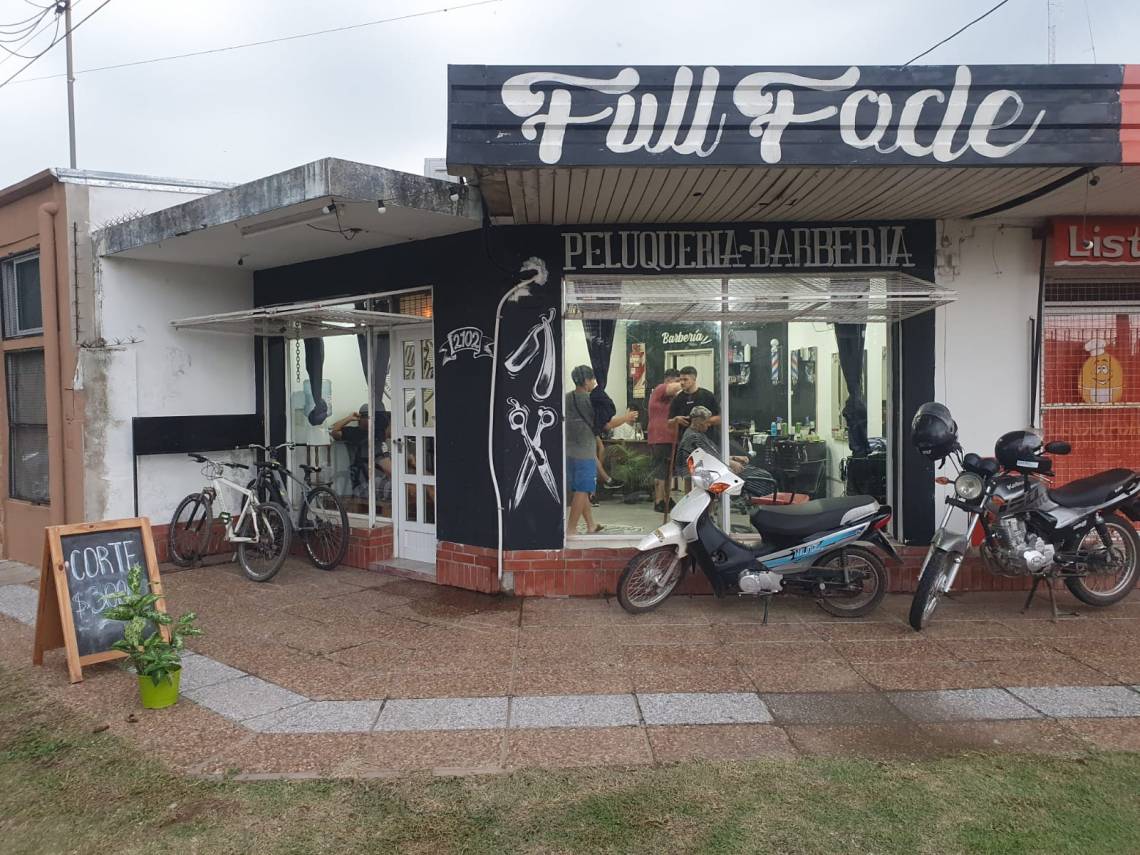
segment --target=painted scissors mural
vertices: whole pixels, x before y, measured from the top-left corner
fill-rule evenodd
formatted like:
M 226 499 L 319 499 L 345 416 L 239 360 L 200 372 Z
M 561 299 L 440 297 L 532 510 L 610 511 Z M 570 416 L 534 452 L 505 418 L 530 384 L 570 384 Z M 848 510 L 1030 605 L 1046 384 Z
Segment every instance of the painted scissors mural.
M 552 499 L 559 501 L 558 487 L 546 453 L 542 447 L 542 434 L 556 423 L 557 415 L 552 408 L 545 406 L 539 407 L 537 412 L 538 422 L 532 434 L 530 430 L 530 408 L 513 397 L 506 399 L 511 408 L 507 414 L 507 420 L 511 429 L 520 432 L 528 449 L 516 478 L 510 506 L 512 510 L 520 505 L 537 470 Z

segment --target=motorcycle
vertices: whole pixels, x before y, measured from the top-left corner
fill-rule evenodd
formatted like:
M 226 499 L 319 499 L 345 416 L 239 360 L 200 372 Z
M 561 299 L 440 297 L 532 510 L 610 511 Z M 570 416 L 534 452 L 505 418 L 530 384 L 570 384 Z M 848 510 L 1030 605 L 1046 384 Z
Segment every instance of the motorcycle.
M 785 591 L 815 597 L 825 612 L 842 617 L 859 617 L 874 611 L 884 596 L 888 581 L 882 555 L 896 562 L 900 560 L 883 532 L 891 518 L 891 509 L 869 496 L 827 498 L 797 504 L 760 506 L 751 513 L 751 522 L 763 539 L 756 545 L 747 545 L 732 538 L 714 522 L 714 496 L 737 496 L 746 482 L 714 456 L 698 448 L 687 459 L 692 489 L 671 509 L 669 521 L 641 540 L 637 552 L 619 578 L 617 593 L 622 608 L 634 614 L 650 611 L 668 598 L 685 574 L 700 566 L 718 598 L 733 594 L 763 597 L 765 623 L 771 596 Z
M 1127 469 L 1113 469 L 1050 489 L 1048 477 L 1053 474 L 1051 455 L 1069 454 L 1071 446 L 1062 440 L 1045 443 L 1035 432 L 1015 431 L 1002 435 L 995 447 L 995 456 L 984 458 L 975 453 L 962 454 L 953 425 L 953 442 L 936 453 L 952 460 L 958 475 L 935 480 L 952 488 L 945 513 L 924 560 L 909 614 L 909 623 L 917 632 L 929 625 L 940 599 L 949 592 L 979 526 L 982 532 L 980 554 L 987 569 L 997 576 L 1034 578 L 1022 612 L 1027 611 L 1041 582 L 1047 582 L 1054 621 L 1058 618 L 1054 584 L 1060 578 L 1077 599 L 1091 606 L 1105 607 L 1123 600 L 1135 586 L 1140 562 L 1140 541 L 1131 521 L 1140 520 L 1140 473 Z M 955 510 L 966 513 L 965 530 L 953 532 L 948 525 Z M 941 405 L 925 405 L 914 418 L 914 435 L 923 409 L 934 406 L 949 414 Z

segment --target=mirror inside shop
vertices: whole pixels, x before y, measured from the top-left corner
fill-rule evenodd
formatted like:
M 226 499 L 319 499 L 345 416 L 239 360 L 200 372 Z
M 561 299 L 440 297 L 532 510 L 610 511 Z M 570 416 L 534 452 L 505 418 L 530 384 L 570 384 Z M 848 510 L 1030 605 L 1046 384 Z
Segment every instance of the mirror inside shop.
M 666 323 L 629 320 L 568 320 L 565 324 L 564 379 L 567 395 L 567 505 L 573 501 L 575 476 L 589 468 L 582 462 L 589 450 L 583 436 L 574 436 L 575 410 L 594 420 L 594 486 L 587 513 L 576 514 L 575 530 L 568 534 L 636 534 L 651 531 L 663 521 L 665 513 L 688 492 L 687 455 L 697 447 L 721 457 L 746 482 L 740 496 L 726 497 L 731 530 L 740 535 L 754 534 L 748 514 L 760 505 L 798 503 L 817 498 L 868 493 L 886 502 L 887 447 L 885 442 L 889 392 L 887 329 L 884 323 L 826 325 L 826 323 Z M 579 393 L 590 387 L 587 399 L 574 393 L 577 380 L 589 374 L 592 380 L 576 387 Z

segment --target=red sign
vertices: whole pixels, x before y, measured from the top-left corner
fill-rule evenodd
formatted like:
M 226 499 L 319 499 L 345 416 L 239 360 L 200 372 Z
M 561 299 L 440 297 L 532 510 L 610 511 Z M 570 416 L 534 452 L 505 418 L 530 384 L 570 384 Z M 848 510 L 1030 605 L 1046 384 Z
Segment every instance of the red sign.
M 1131 264 L 1140 265 L 1140 219 L 1128 218 L 1087 218 L 1074 217 L 1053 220 L 1052 260 L 1055 265 L 1110 265 Z

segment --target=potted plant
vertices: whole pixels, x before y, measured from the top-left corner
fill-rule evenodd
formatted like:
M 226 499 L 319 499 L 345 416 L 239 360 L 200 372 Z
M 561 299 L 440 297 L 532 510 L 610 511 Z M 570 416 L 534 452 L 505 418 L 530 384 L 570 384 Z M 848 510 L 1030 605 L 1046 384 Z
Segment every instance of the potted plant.
M 201 630 L 193 625 L 196 616 L 193 612 L 184 614 L 176 620 L 157 608 L 158 595 L 142 589 L 142 567 L 136 564 L 128 572 L 128 591 L 113 594 L 116 604 L 104 612 L 103 618 L 125 622 L 123 638 L 113 643 L 112 647 L 126 654 L 128 658 L 124 667 L 137 672 L 142 705 L 150 710 L 172 706 L 178 699 L 181 665 L 181 655 L 186 637 L 203 635 Z

